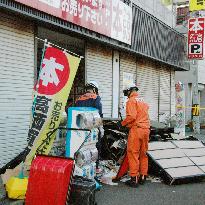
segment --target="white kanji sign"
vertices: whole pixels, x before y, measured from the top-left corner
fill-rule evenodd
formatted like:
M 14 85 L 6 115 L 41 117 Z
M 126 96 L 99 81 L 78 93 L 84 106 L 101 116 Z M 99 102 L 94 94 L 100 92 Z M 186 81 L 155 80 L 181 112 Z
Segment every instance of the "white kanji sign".
M 204 33 L 205 19 L 200 17 L 201 18 L 193 18 L 189 19 L 188 26 L 189 31 L 188 32 L 188 58 L 191 59 L 203 59 L 204 51 Z
M 66 84 L 69 77 L 70 70 L 67 58 L 63 51 L 60 50 L 52 47 L 48 47 L 45 52 L 45 55 L 42 64 L 42 68 L 39 75 L 39 79 L 37 88 L 39 93 L 41 94 L 52 95 L 56 93 L 62 89 L 65 85 Z
M 12 0 L 20 3 L 61 19 L 64 21 L 74 24 L 95 32 L 122 42 L 131 45 L 132 27 L 132 6 L 128 5 L 121 0 Z M 193 28 L 194 30 L 199 29 L 194 26 Z M 199 24 L 200 27 L 200 21 Z
M 63 71 L 64 67 L 64 66 L 55 62 L 56 60 L 56 59 L 52 57 L 49 59 L 44 59 L 43 62 L 44 66 L 41 73 L 40 74 L 40 78 L 42 81 L 42 85 L 47 86 L 49 82 L 50 83 L 54 84 L 53 83 L 57 86 L 59 83 L 60 82 L 56 72 L 56 69 L 62 71 Z
M 190 22 L 191 28 L 188 30 L 193 31 L 196 33 L 199 31 L 203 31 L 203 29 L 204 29 L 202 25 L 203 25 L 204 21 L 205 20 L 201 20 L 197 19 L 194 21 L 192 21 Z

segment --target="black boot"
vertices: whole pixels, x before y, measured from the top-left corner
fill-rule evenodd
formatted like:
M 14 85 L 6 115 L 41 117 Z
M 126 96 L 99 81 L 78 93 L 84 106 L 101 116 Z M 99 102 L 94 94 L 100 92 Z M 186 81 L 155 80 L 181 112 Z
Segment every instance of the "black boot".
M 138 184 L 137 177 L 130 177 L 132 178 L 124 183 L 129 186 L 134 188 L 138 187 Z
M 145 183 L 146 179 L 146 175 L 140 175 L 138 180 L 139 184 L 143 185 Z

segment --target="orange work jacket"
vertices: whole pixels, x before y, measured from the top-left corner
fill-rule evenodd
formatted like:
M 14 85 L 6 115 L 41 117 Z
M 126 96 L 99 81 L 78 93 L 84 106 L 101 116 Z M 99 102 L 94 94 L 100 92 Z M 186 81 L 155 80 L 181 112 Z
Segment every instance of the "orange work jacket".
M 121 122 L 122 126 L 127 126 L 125 127 L 131 128 L 134 126 L 136 126 L 142 128 L 150 128 L 150 124 L 149 115 L 148 113 L 149 107 L 147 103 L 145 103 L 143 99 L 138 97 L 138 93 L 134 92 L 133 94 L 132 92 L 126 104 L 126 118 Z

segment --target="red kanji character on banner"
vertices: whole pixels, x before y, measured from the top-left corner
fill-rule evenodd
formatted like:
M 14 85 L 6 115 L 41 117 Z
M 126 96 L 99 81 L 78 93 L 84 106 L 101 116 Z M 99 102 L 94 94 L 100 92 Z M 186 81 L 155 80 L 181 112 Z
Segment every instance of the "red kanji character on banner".
M 68 80 L 70 72 L 70 69 L 67 58 L 64 52 L 58 49 L 52 47 L 48 47 L 46 50 L 45 55 L 43 61 L 42 69 L 40 72 L 39 78 L 40 78 L 39 84 L 37 87 L 38 92 L 41 94 L 51 95 L 55 94 L 61 90 L 64 87 Z

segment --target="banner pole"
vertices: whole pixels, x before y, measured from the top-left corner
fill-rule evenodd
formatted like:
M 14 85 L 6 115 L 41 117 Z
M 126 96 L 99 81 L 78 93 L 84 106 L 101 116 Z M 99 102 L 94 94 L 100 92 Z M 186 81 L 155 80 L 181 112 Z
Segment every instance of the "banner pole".
M 44 42 L 44 46 L 42 52 L 43 50 L 42 54 L 40 67 L 39 74 L 37 78 L 36 89 L 34 92 L 34 98 L 32 108 L 32 119 L 35 111 L 36 99 L 36 98 L 38 91 L 39 83 L 40 79 L 39 75 L 40 76 L 42 69 L 43 61 L 45 53 L 46 47 L 48 46 L 47 39 L 45 39 Z
M 80 59 L 84 58 L 84 57 L 77 54 L 62 47 L 50 42 L 48 42 L 48 44 L 60 49 L 70 54 L 80 58 Z M 44 41 L 48 39 L 45 39 L 45 40 L 38 37 L 34 37 L 37 39 L 41 41 L 46 42 Z

